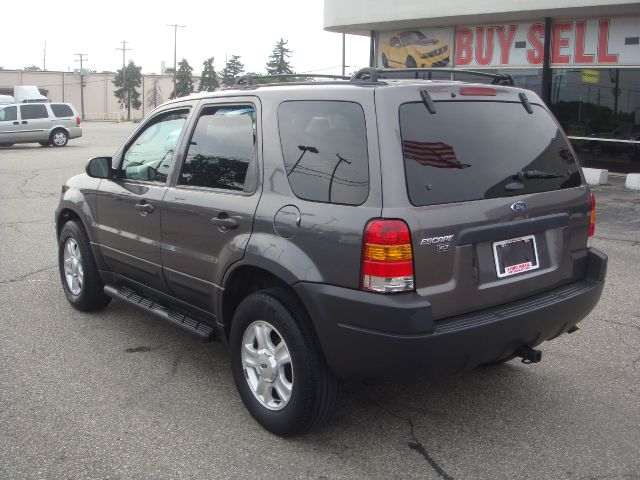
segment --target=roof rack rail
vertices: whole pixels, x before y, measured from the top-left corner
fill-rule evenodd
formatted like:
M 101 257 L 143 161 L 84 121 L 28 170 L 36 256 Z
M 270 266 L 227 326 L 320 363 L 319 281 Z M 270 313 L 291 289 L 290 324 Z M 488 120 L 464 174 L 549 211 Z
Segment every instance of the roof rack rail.
M 362 68 L 351 77 L 351 81 L 362 81 L 377 82 L 384 78 L 411 78 L 420 79 L 419 74 L 423 73 L 444 72 L 450 73 L 451 80 L 455 80 L 455 74 L 468 74 L 488 78 L 492 78 L 491 84 L 498 85 L 506 85 L 515 86 L 515 82 L 513 78 L 510 74 L 498 74 L 472 70 L 445 68 L 409 68 L 403 69 L 381 68 Z M 390 76 L 384 74 L 395 74 Z
M 235 79 L 234 87 L 239 87 L 254 86 L 254 79 L 276 79 L 283 82 L 285 78 L 316 78 L 338 80 L 350 80 L 350 77 L 338 75 L 320 74 L 307 74 L 301 73 L 297 74 L 292 74 L 262 75 L 243 75 Z

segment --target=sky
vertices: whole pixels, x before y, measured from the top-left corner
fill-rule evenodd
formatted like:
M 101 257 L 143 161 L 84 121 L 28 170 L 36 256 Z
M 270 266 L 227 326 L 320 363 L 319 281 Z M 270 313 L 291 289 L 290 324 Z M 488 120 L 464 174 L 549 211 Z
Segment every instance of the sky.
M 50 1 L 32 0 L 24 3 L 30 11 L 43 14 L 28 14 L 19 8 L 22 3 L 5 0 L 2 25 L 3 39 L 16 39 L 15 42 L 0 41 L 0 66 L 6 69 L 19 69 L 33 65 L 43 67 L 44 47 L 46 41 L 46 70 L 71 71 L 79 67 L 75 53 L 87 53 L 85 68 L 98 71 L 113 71 L 122 67 L 122 40 L 127 40 L 126 58 L 141 66 L 143 73 L 160 73 L 162 60 L 169 67 L 173 66 L 174 29 L 167 24 L 181 24 L 187 28 L 178 28 L 177 49 L 178 62 L 184 57 L 194 69 L 194 74 L 199 74 L 204 60 L 213 56 L 215 69 L 220 72 L 230 55 L 239 55 L 247 71 L 264 72 L 266 63 L 275 44 L 281 37 L 288 41 L 288 48 L 292 50 L 291 64 L 296 72 L 340 73 L 342 60 L 342 34 L 323 31 L 323 0 L 219 0 L 185 2 L 114 0 L 107 2 L 69 0 L 57 5 Z M 369 64 L 369 37 L 346 35 L 346 55 L 347 73 Z

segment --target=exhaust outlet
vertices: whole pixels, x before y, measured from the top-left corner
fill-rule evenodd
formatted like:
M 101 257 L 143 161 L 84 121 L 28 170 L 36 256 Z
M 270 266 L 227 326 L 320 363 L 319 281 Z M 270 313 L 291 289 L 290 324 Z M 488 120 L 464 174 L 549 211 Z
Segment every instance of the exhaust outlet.
M 540 362 L 542 357 L 542 353 L 540 350 L 534 349 L 528 346 L 524 345 L 520 347 L 516 352 L 516 356 L 520 357 L 522 363 L 527 364 L 536 363 Z

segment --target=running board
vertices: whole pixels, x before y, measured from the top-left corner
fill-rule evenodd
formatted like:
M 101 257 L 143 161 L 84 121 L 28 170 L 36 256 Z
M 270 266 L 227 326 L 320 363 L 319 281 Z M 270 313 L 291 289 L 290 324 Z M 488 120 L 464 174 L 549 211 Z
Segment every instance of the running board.
M 163 306 L 150 299 L 145 297 L 134 291 L 126 287 L 121 287 L 117 288 L 106 285 L 104 289 L 105 294 L 117 300 L 121 300 L 185 330 L 200 337 L 205 340 L 212 340 L 214 336 L 214 329 L 210 326 L 206 324 Z

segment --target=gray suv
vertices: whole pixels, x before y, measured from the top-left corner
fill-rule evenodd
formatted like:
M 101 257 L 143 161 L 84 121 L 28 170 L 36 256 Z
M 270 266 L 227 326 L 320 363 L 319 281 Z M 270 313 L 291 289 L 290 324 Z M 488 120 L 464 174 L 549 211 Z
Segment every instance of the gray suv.
M 65 147 L 70 139 L 78 138 L 82 136 L 81 120 L 74 107 L 68 103 L 44 103 L 26 103 L 6 105 L 0 105 L 0 146 L 8 147 L 18 143 L 38 143 L 43 146 Z
M 366 69 L 350 80 L 254 85 L 247 78 L 235 88 L 176 99 L 154 110 L 112 157 L 92 158 L 84 173 L 65 182 L 56 216 L 61 283 L 68 301 L 83 311 L 103 309 L 112 298 L 128 303 L 206 339 L 217 338 L 229 344 L 233 377 L 246 408 L 265 428 L 279 435 L 292 435 L 327 421 L 335 406 L 342 378 L 459 371 L 520 357 L 525 364 L 539 361 L 542 355 L 534 346 L 573 330 L 600 300 L 608 257 L 587 244 L 595 225 L 595 204 L 572 148 L 554 117 L 536 94 L 508 85 L 508 76 L 488 76 L 491 83 L 389 78 L 384 70 Z

